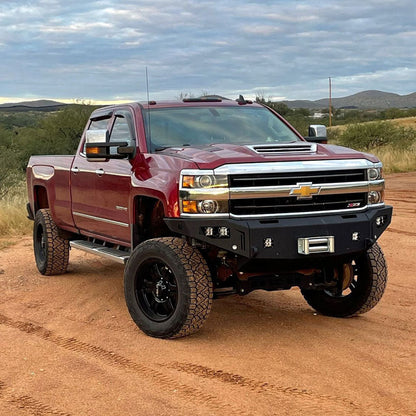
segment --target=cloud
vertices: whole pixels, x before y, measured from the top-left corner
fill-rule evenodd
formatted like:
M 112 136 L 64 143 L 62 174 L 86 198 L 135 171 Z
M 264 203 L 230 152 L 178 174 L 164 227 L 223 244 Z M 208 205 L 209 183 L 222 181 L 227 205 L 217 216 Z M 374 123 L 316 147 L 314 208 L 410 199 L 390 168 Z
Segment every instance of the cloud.
M 416 66 L 414 21 L 415 7 L 413 0 L 389 1 L 321 1 L 305 0 L 293 2 L 262 0 L 217 2 L 213 0 L 126 0 L 121 3 L 115 0 L 102 0 L 62 2 L 57 0 L 21 1 L 4 0 L 0 4 L 1 93 L 5 96 L 24 98 L 30 96 L 80 98 L 103 100 L 145 98 L 145 67 L 149 69 L 151 90 L 154 98 L 174 98 L 184 91 L 198 94 L 203 91 L 233 96 L 243 93 L 254 95 L 262 91 L 268 96 L 292 99 L 317 99 L 326 95 L 328 76 L 333 76 L 335 90 L 347 94 L 367 89 L 377 89 L 409 94 L 415 90 L 413 70 Z

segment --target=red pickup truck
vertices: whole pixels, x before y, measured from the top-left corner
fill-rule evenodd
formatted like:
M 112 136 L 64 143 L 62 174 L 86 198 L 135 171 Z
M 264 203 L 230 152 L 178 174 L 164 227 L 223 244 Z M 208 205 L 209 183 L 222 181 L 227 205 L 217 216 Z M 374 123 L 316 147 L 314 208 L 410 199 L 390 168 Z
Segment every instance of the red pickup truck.
M 211 97 L 173 102 L 149 102 L 104 107 L 93 112 L 87 124 L 75 156 L 34 156 L 30 158 L 27 171 L 29 218 L 34 220 L 34 250 L 37 267 L 43 275 L 63 274 L 67 269 L 70 247 L 98 254 L 125 264 L 124 288 L 127 305 L 133 320 L 148 336 L 172 338 L 188 335 L 199 329 L 209 314 L 213 297 L 231 294 L 245 295 L 256 289 L 277 290 L 299 287 L 306 301 L 321 314 L 343 317 L 366 312 L 377 304 L 386 288 L 387 272 L 384 256 L 376 241 L 391 221 L 392 208 L 383 204 L 384 182 L 381 163 L 376 157 L 338 146 L 323 144 L 319 137 L 308 142 L 275 111 L 241 97 L 235 101 Z

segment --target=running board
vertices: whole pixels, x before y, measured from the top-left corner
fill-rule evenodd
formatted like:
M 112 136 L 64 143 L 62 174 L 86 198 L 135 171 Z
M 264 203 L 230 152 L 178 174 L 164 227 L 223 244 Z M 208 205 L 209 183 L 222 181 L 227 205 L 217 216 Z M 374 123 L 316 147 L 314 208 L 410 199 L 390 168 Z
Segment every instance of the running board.
M 88 241 L 82 240 L 75 240 L 70 242 L 70 247 L 78 249 L 107 258 L 122 264 L 126 263 L 130 255 L 130 253 L 126 251 L 113 248 L 106 247 L 102 245 Z

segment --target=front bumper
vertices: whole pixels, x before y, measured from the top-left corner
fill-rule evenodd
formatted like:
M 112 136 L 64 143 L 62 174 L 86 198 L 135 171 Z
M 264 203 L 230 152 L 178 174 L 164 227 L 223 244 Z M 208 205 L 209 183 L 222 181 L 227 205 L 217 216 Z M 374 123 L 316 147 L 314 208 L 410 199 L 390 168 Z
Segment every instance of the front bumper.
M 248 259 L 265 260 L 305 260 L 305 258 L 322 258 L 346 256 L 364 251 L 373 245 L 391 222 L 392 212 L 392 206 L 385 206 L 369 209 L 365 212 L 353 214 L 341 214 L 306 217 L 284 218 L 274 219 L 270 218 L 245 220 L 226 219 L 182 218 L 166 218 L 165 222 L 171 231 L 177 234 L 192 238 L 198 241 L 212 245 Z M 312 250 L 307 254 L 299 248 L 306 241 L 320 237 L 331 237 L 331 247 L 325 252 Z M 221 227 L 226 227 L 229 231 L 227 236 L 220 237 L 216 231 Z M 207 227 L 212 227 L 214 231 L 213 236 L 208 236 L 206 232 Z

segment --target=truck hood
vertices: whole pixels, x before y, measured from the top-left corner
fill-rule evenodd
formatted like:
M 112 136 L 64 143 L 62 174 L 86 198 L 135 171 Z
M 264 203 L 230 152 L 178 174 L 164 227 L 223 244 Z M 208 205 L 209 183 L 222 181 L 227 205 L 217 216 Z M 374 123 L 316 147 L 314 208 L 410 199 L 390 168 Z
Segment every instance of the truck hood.
M 379 161 L 375 156 L 339 146 L 317 144 L 315 152 L 307 153 L 296 152 L 272 153 L 258 153 L 250 147 L 243 145 L 221 144 L 214 144 L 201 147 L 178 147 L 165 149 L 159 153 L 191 161 L 198 165 L 199 169 L 214 169 L 225 164 L 269 162 L 277 162 L 315 160 L 354 159 L 366 159 L 375 163 Z

